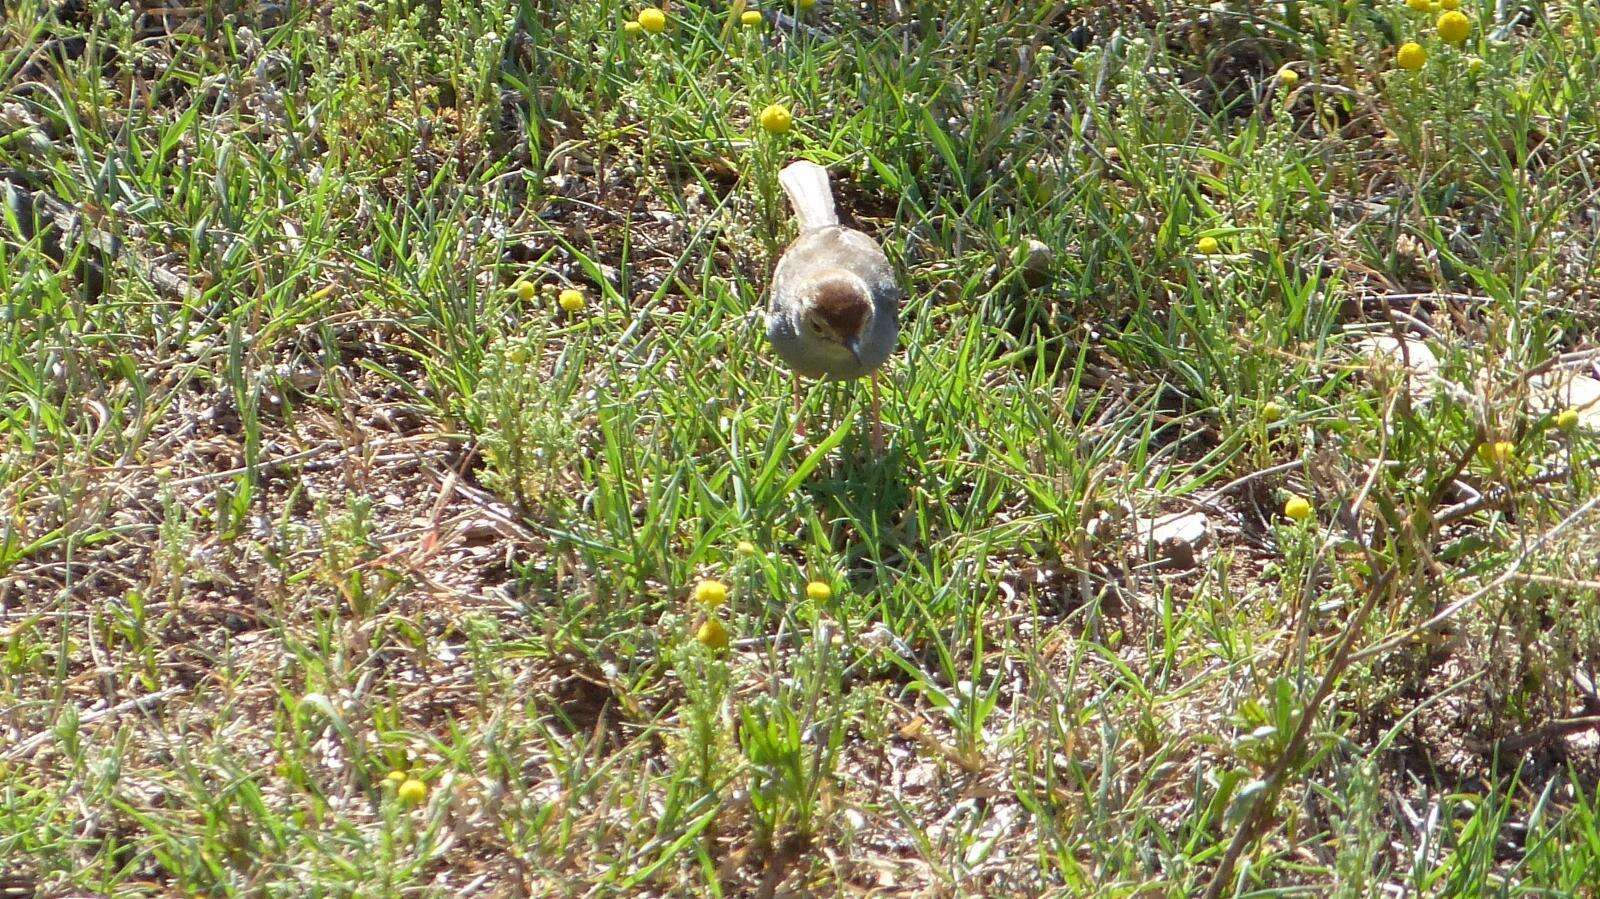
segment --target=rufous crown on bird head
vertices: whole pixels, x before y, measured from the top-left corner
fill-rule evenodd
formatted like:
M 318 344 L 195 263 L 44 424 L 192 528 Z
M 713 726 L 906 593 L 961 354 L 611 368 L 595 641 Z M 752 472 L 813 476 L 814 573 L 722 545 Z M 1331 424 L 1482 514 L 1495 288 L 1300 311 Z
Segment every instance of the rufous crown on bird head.
M 860 279 L 848 273 L 841 272 L 823 277 L 814 282 L 805 306 L 805 322 L 820 336 L 842 344 L 855 354 L 858 341 L 866 332 L 874 314 L 874 308 L 866 286 Z

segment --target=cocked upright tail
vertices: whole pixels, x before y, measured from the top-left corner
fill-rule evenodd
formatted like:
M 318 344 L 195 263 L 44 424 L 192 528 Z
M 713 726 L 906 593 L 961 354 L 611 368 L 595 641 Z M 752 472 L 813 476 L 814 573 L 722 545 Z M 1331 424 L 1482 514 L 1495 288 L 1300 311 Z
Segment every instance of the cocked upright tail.
M 801 233 L 837 225 L 839 221 L 826 168 L 805 159 L 790 164 L 779 173 L 779 180 L 792 205 Z

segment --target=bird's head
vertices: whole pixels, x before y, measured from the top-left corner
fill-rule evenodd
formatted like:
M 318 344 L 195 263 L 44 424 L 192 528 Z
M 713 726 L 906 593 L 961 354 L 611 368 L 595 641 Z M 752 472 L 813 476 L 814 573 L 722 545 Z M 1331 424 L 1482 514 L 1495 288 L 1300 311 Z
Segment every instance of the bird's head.
M 806 332 L 818 339 L 841 345 L 859 360 L 859 344 L 870 328 L 875 311 L 869 288 L 862 279 L 850 273 L 838 272 L 817 279 L 812 285 L 803 305 L 801 325 Z

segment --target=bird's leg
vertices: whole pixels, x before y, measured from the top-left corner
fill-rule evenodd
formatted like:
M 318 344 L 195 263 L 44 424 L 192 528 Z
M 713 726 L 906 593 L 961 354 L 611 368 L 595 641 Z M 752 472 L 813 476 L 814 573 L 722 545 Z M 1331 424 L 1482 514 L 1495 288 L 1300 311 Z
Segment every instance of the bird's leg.
M 870 376 L 871 406 L 871 421 L 870 444 L 874 454 L 880 457 L 885 453 L 885 443 L 882 429 L 878 374 L 875 370 Z
M 796 375 L 792 380 L 793 419 L 794 423 L 793 434 L 804 438 L 806 432 L 804 421 L 801 414 L 803 404 L 800 378 Z

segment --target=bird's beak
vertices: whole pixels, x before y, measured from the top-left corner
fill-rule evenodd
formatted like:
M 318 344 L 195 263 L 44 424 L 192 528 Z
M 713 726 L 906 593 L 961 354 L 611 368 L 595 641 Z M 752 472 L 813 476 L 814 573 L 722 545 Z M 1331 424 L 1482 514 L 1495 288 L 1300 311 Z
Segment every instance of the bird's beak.
M 858 365 L 862 362 L 859 353 L 859 349 L 860 337 L 853 337 L 845 340 L 844 345 Z

